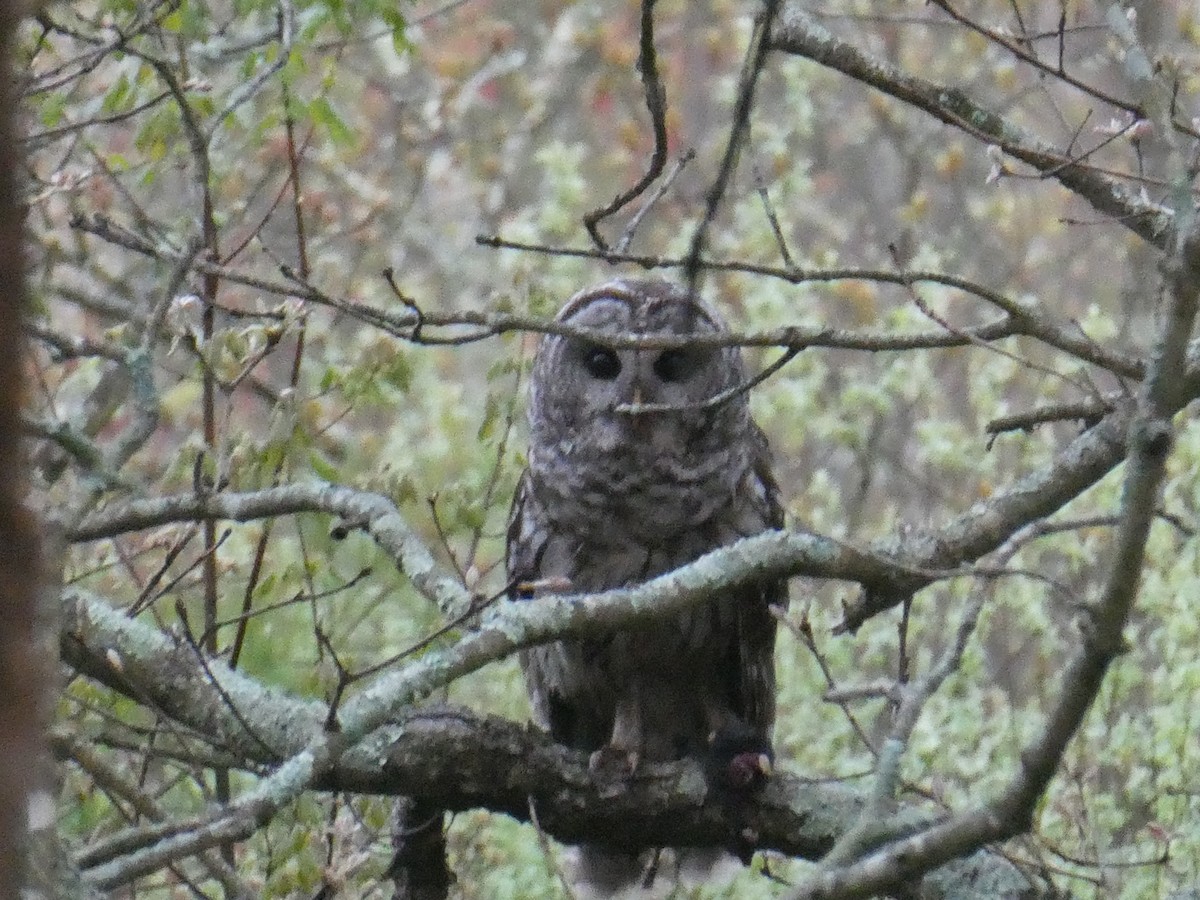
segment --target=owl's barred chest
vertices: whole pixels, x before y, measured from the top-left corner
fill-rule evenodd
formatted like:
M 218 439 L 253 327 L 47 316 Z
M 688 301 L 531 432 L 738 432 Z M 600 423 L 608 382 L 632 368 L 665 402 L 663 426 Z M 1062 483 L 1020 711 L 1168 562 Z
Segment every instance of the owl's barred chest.
M 574 593 L 585 594 L 640 584 L 669 572 L 739 538 L 736 496 L 727 485 L 708 492 L 707 501 L 723 495 L 725 499 L 713 508 L 682 502 L 675 487 L 664 488 L 660 480 L 655 487 L 626 493 L 618 514 L 611 504 L 615 495 L 605 492 L 596 501 L 595 513 L 578 528 L 558 517 L 543 530 L 545 540 L 538 557 L 538 570 L 542 578 L 566 579 Z M 646 676 L 657 670 L 687 669 L 701 662 L 705 648 L 719 656 L 726 651 L 711 636 L 730 632 L 736 615 L 734 598 L 719 598 L 710 603 L 686 611 L 655 625 L 590 642 L 574 648 L 580 662 L 596 664 L 614 674 L 623 669 Z M 548 515 L 543 507 L 534 515 Z
M 651 565 L 657 574 L 686 563 L 720 544 L 701 535 L 722 512 L 736 503 L 736 494 L 750 464 L 743 453 L 732 450 L 722 453 L 682 453 L 594 455 L 583 452 L 564 452 L 561 444 L 542 453 L 531 447 L 530 462 L 535 491 L 548 518 L 559 528 L 576 535 L 601 551 L 603 547 L 645 548 L 657 558 L 665 554 L 663 568 Z
M 721 546 L 722 542 L 714 527 L 707 525 L 690 531 L 677 533 L 660 542 L 648 544 L 631 536 L 618 533 L 606 534 L 604 540 L 595 540 L 584 534 L 561 531 L 549 537 L 542 551 L 539 568 L 544 577 L 559 577 L 569 580 L 573 592 L 590 593 L 639 584 L 691 562 L 709 551 Z
M 532 498 L 527 514 L 541 522 L 538 528 L 543 540 L 537 559 L 539 577 L 566 580 L 574 593 L 585 594 L 640 584 L 673 570 L 741 537 L 736 485 L 701 478 L 683 485 L 643 471 L 626 470 L 623 491 L 594 487 L 590 496 L 585 482 L 531 478 Z M 735 613 L 733 600 L 719 599 L 652 627 L 631 631 L 613 642 L 609 637 L 594 643 L 583 656 L 620 658 L 633 667 L 662 667 L 671 657 L 694 656 L 712 636 L 731 628 Z M 564 489 L 574 492 L 575 503 L 565 505 L 552 495 Z
M 563 697 L 586 698 L 599 709 L 609 709 L 619 695 L 638 684 L 644 688 L 643 702 L 650 703 L 655 696 L 672 697 L 677 704 L 712 676 L 730 654 L 730 643 L 736 639 L 737 606 L 743 598 L 726 595 L 648 625 L 583 640 L 558 642 L 530 652 L 536 666 Z M 559 528 L 550 531 L 541 550 L 538 568 L 543 577 L 567 579 L 573 593 L 586 594 L 639 584 L 680 567 L 737 538 L 721 521 L 709 521 L 651 543 L 631 534 L 610 533 L 600 540 Z M 657 715 L 645 726 L 654 733 Z

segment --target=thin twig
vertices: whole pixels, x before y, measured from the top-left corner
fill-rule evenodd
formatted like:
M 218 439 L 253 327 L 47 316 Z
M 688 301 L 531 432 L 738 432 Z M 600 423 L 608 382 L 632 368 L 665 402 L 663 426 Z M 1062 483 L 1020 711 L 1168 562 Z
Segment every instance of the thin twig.
M 654 137 L 654 148 L 647 170 L 634 186 L 618 195 L 608 205 L 585 214 L 583 222 L 596 247 L 605 250 L 609 247 L 598 229 L 599 222 L 616 212 L 645 191 L 663 171 L 667 157 L 666 102 L 665 90 L 658 73 L 657 54 L 654 42 L 654 24 L 653 11 L 656 0 L 641 0 L 639 56 L 637 65 L 642 77 L 647 108 L 650 115 Z
M 718 172 L 706 195 L 703 214 L 693 233 L 683 269 L 684 279 L 689 293 L 698 293 L 700 273 L 703 269 L 701 261 L 707 242 L 707 235 L 735 170 L 741 147 L 747 136 L 756 87 L 771 47 L 771 31 L 782 4 L 782 0 L 767 0 L 757 19 L 747 51 L 729 134 Z
M 685 166 L 695 158 L 695 150 L 689 149 L 683 156 L 678 159 L 658 186 L 631 218 L 618 241 L 614 246 L 613 251 L 617 253 L 625 253 L 630 245 L 637 229 L 646 215 L 652 208 L 667 192 Z

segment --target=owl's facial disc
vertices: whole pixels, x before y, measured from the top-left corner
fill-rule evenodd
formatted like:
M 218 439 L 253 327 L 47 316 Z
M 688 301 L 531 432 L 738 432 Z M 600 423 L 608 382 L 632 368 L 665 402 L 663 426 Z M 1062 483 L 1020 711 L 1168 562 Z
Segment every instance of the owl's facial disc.
M 544 423 L 552 416 L 581 446 L 602 447 L 618 446 L 627 441 L 639 441 L 646 445 L 675 441 L 682 447 L 697 439 L 700 432 L 721 425 L 721 417 L 739 418 L 741 412 L 703 408 L 707 402 L 742 380 L 739 354 L 708 343 L 685 342 L 688 336 L 719 334 L 726 329 L 718 315 L 699 301 L 690 299 L 678 289 L 660 283 L 616 280 L 576 295 L 561 309 L 557 320 L 588 333 L 548 337 L 543 343 L 536 377 L 542 382 L 534 396 L 539 409 L 531 418 Z M 621 346 L 631 338 L 667 338 L 674 346 Z
M 731 496 L 744 476 L 754 445 L 744 437 L 753 433 L 745 394 L 730 390 L 744 379 L 739 350 L 714 343 L 710 338 L 727 330 L 716 311 L 665 283 L 617 280 L 575 295 L 556 318 L 573 333 L 547 335 L 540 344 L 531 379 L 529 470 L 538 492 L 577 510 L 570 527 L 589 533 L 608 515 L 620 515 L 649 540 L 659 541 L 711 516 Z

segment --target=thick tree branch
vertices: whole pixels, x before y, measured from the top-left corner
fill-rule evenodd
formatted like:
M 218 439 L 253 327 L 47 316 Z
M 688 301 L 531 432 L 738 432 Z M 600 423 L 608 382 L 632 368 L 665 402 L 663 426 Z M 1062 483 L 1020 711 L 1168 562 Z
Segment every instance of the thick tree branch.
M 843 786 L 777 774 L 745 817 L 732 822 L 722 804 L 708 800 L 703 772 L 696 762 L 645 766 L 619 795 L 597 787 L 589 774 L 586 755 L 553 744 L 547 736 L 529 727 L 455 708 L 406 709 L 343 754 L 311 786 L 316 789 L 413 796 L 450 811 L 482 807 L 527 821 L 531 801 L 543 828 L 564 842 L 621 836 L 630 847 L 732 844 L 747 825 L 759 834 L 758 846 L 806 858 L 818 858 L 858 816 L 864 801 L 858 792 Z M 66 598 L 62 653 L 71 666 L 208 738 L 222 751 L 254 772 L 302 752 L 321 731 L 328 712 L 323 703 L 296 698 L 215 662 L 201 667 L 191 647 L 174 643 L 157 629 L 120 615 L 98 599 L 71 592 Z M 939 877 L 944 896 L 973 897 L 996 896 L 972 892 L 968 872 L 981 869 L 1011 888 L 1010 896 L 1023 896 L 1024 878 L 999 858 L 985 857 Z M 117 861 L 90 870 L 89 878 L 111 886 L 139 871 Z M 912 807 L 895 816 L 895 828 L 902 834 L 929 822 L 928 814 Z M 142 842 L 129 840 L 130 846 L 153 847 L 163 834 L 147 832 Z M 254 734 L 246 732 L 246 721 L 254 721 Z
M 1059 451 L 1049 464 L 1033 472 L 939 528 L 918 530 L 910 536 L 878 543 L 872 548 L 917 570 L 949 570 L 977 559 L 998 547 L 1022 526 L 1053 513 L 1094 484 L 1125 457 L 1125 436 L 1131 416 L 1129 404 L 1120 407 Z M 897 604 L 904 595 L 868 590 L 847 606 L 842 628 L 852 631 L 873 616 Z M 912 582 L 913 589 L 925 586 L 932 578 Z
M 23 8 L 14 2 L 0 5 L 0 286 L 0 451 L 6 463 L 0 471 L 0 607 L 4 610 L 0 631 L 0 897 L 11 898 L 33 894 L 31 841 L 54 825 L 45 808 L 51 801 L 41 770 L 46 755 L 42 730 L 50 706 L 47 702 L 53 671 L 43 652 L 45 595 L 38 520 L 26 506 L 26 455 L 22 446 L 21 403 L 30 393 L 23 322 L 29 298 L 25 288 L 27 162 L 17 140 L 17 37 Z
M 711 592 L 750 580 L 766 580 L 776 576 L 754 556 L 757 551 L 769 557 L 774 542 L 776 566 L 787 544 L 818 545 L 826 550 L 811 554 L 828 564 L 860 556 L 860 565 L 891 573 L 886 565 L 850 551 L 836 554 L 837 545 L 808 535 L 768 533 L 707 556 L 685 568 L 635 588 L 607 592 L 584 603 L 573 597 L 549 597 L 532 602 L 501 603 L 488 612 L 479 628 L 444 650 L 432 652 L 377 680 L 340 707 L 335 730 L 312 733 L 304 747 L 237 800 L 219 809 L 212 818 L 186 833 L 171 836 L 124 864 L 103 866 L 94 874 L 98 885 L 116 884 L 156 870 L 170 861 L 224 843 L 244 839 L 307 790 L 328 777 L 346 750 L 433 690 L 521 648 L 561 636 L 587 634 L 641 623 L 678 611 L 711 596 Z M 101 604 L 90 604 L 75 620 L 73 632 L 83 632 L 103 621 L 110 627 L 125 617 Z M 718 568 L 723 562 L 729 562 L 733 577 Z
M 683 607 L 715 591 L 762 579 L 803 576 L 858 582 L 864 589 L 862 595 L 848 605 L 842 628 L 851 630 L 923 587 L 994 550 L 1022 526 L 1051 514 L 1094 484 L 1123 459 L 1131 406 L 1126 402 L 1063 448 L 1048 465 L 1031 473 L 939 528 L 921 530 L 901 538 L 887 538 L 862 549 L 820 536 L 797 532 L 768 532 L 714 552 L 689 565 L 637 588 L 605 593 L 610 605 L 587 606 L 592 627 L 580 621 L 579 628 L 626 626 L 624 597 L 640 612 Z M 438 566 L 386 497 L 329 485 L 292 485 L 244 494 L 188 495 L 120 503 L 89 517 L 67 536 L 71 541 L 86 541 L 175 522 L 218 518 L 238 521 L 299 512 L 323 512 L 339 516 L 372 535 L 422 591 L 444 610 L 469 609 L 470 594 Z M 1199 373 L 1182 380 L 1184 397 L 1200 394 Z M 563 601 L 563 615 L 585 607 L 572 599 Z

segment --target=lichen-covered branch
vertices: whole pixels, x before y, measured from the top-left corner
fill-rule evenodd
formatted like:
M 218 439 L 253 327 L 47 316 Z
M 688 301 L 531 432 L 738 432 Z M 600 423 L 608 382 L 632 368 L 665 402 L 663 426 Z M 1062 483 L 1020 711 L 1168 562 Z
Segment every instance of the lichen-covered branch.
M 449 617 L 455 618 L 469 608 L 473 596 L 447 571 L 438 564 L 422 540 L 410 528 L 392 501 L 381 495 L 328 484 L 314 483 L 289 485 L 245 493 L 191 494 L 118 502 L 88 516 L 65 536 L 72 542 L 92 541 L 176 522 L 224 519 L 242 522 L 305 512 L 321 512 L 336 516 L 352 528 L 361 528 L 379 544 L 417 589 Z
M 414 796 L 450 811 L 484 807 L 526 821 L 532 803 L 542 827 L 564 842 L 622 835 L 630 847 L 733 844 L 735 827 L 720 802 L 709 802 L 703 772 L 695 762 L 644 766 L 623 793 L 601 792 L 588 773 L 586 755 L 560 747 L 532 728 L 460 709 L 406 707 L 339 756 L 309 785 L 314 789 Z M 328 711 L 323 703 L 294 697 L 215 662 L 200 666 L 189 646 L 175 644 L 159 630 L 122 616 L 99 599 L 72 592 L 65 597 L 65 623 L 61 641 L 64 659 L 75 668 L 209 739 L 229 758 L 256 772 L 302 752 L 321 731 Z M 759 847 L 816 859 L 855 821 L 865 799 L 851 788 L 779 774 L 736 828 L 749 826 L 759 834 Z M 95 882 L 111 886 L 193 851 L 162 847 L 188 833 L 188 822 L 166 832 L 154 825 L 126 836 L 132 859 L 112 859 L 86 873 Z M 1015 897 L 1025 879 L 998 857 L 971 861 L 1013 887 Z M 913 807 L 896 815 L 893 827 L 903 833 L 930 821 L 927 814 Z M 943 895 L 967 898 L 989 896 L 969 891 L 965 875 L 959 889 Z M 246 721 L 254 722 L 254 733 L 246 732 Z M 955 872 L 940 877 L 953 883 Z M 220 680 L 219 692 L 209 678 Z
M 843 542 L 799 532 L 767 533 L 717 551 L 703 559 L 644 586 L 608 594 L 652 597 L 658 609 L 731 585 L 762 578 L 805 576 L 858 582 L 865 591 L 847 606 L 843 628 L 852 630 L 922 587 L 993 551 L 1021 527 L 1053 513 L 1095 483 L 1123 459 L 1131 406 L 1122 404 L 1058 452 L 1049 464 L 1031 473 L 942 526 L 918 531 L 901 538 L 887 538 L 861 550 Z M 239 521 L 304 512 L 326 512 L 366 531 L 385 549 L 424 595 L 453 617 L 470 608 L 471 594 L 439 565 L 386 497 L 327 484 L 289 485 L 242 494 L 187 495 L 121 502 L 89 516 L 67 536 L 72 542 L 87 541 L 176 522 L 218 518 Z M 1184 397 L 1196 396 L 1200 389 L 1200 376 L 1191 376 L 1181 381 Z
M 1062 184 L 1117 223 L 1122 224 L 1154 246 L 1165 247 L 1172 220 L 1171 210 L 1142 198 L 1113 179 L 1045 143 L 1001 115 L 976 102 L 959 88 L 941 85 L 907 73 L 838 38 L 793 4 L 786 8 L 771 36 L 774 49 L 804 57 L 836 70 L 916 108 L 945 123 L 996 146 Z

